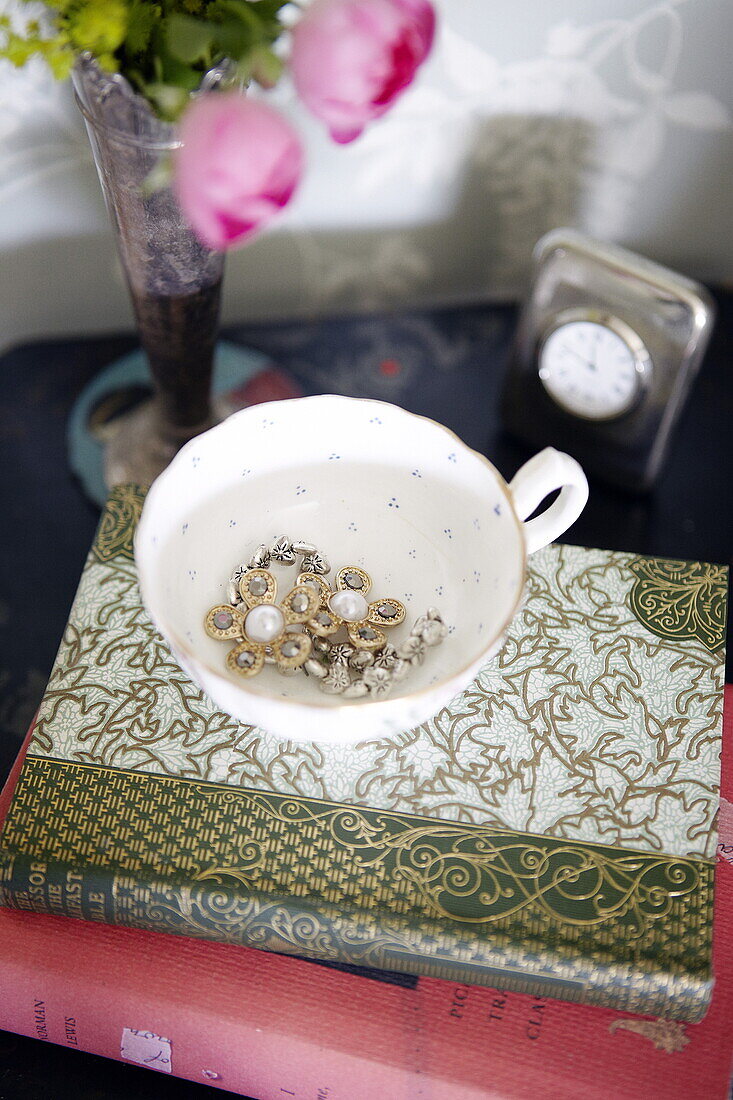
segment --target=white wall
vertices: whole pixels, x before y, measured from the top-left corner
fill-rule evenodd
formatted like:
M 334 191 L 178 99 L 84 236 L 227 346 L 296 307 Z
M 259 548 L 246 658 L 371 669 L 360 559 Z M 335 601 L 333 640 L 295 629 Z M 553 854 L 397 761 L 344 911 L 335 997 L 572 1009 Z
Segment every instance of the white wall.
M 225 319 L 240 321 L 416 304 L 513 297 L 522 290 L 532 244 L 549 227 L 568 223 L 628 245 L 707 281 L 726 281 L 733 275 L 733 64 L 733 0 L 515 0 L 514 4 L 474 0 L 441 0 L 439 38 L 431 60 L 394 112 L 348 148 L 331 144 L 318 124 L 305 117 L 285 84 L 271 98 L 292 114 L 308 143 L 308 177 L 286 216 L 273 231 L 229 259 L 225 301 Z M 131 325 L 130 313 L 86 139 L 67 87 L 54 85 L 39 63 L 19 72 L 0 62 L 0 347 L 42 335 L 120 330 Z M 0 8 L 17 7 L 17 0 L 3 0 Z

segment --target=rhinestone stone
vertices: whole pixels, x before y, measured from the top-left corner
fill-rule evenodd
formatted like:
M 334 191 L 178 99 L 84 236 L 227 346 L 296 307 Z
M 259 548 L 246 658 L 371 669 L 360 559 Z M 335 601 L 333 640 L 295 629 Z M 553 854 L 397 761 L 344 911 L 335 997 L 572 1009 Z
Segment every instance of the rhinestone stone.
M 296 593 L 291 600 L 291 610 L 297 614 L 307 611 L 310 602 L 307 596 L 303 593 Z
M 349 571 L 344 576 L 344 581 L 348 587 L 352 589 L 361 590 L 364 586 L 364 580 L 361 575 L 353 571 Z
M 359 637 L 364 640 L 370 641 L 375 639 L 377 636 L 374 630 L 368 627 L 362 627 L 358 632 Z
M 327 612 L 321 611 L 315 616 L 315 620 L 319 625 L 324 626 L 330 626 L 332 623 L 332 618 Z
M 249 668 L 253 666 L 255 662 L 255 655 L 250 651 L 243 651 L 238 654 L 236 658 L 236 664 L 241 668 Z
M 249 592 L 254 596 L 262 596 L 267 592 L 268 586 L 266 580 L 262 577 L 258 576 L 250 580 L 248 586 Z
M 281 653 L 286 658 L 291 658 L 296 656 L 300 651 L 300 646 L 297 642 L 290 640 L 292 641 L 286 641 L 281 647 Z
M 229 612 L 223 611 L 219 611 L 214 617 L 213 621 L 216 628 L 222 630 L 227 630 L 233 625 L 233 617 Z
M 397 609 L 391 603 L 381 603 L 378 608 L 378 612 L 381 617 L 389 619 L 397 617 Z

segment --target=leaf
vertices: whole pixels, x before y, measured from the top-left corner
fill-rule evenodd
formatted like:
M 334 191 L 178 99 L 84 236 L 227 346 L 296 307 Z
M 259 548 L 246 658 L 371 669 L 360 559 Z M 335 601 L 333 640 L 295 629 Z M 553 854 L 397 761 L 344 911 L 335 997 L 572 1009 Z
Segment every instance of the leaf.
M 143 53 L 149 44 L 153 28 L 159 21 L 161 16 L 161 9 L 159 5 L 149 3 L 144 0 L 134 0 L 129 9 L 127 34 L 125 44 L 126 50 L 133 54 Z
M 285 0 L 258 0 L 254 4 L 249 0 L 214 0 L 213 10 L 229 13 L 247 24 L 258 38 L 266 38 L 271 41 L 281 32 L 282 26 L 278 19 L 278 13 L 284 5 Z
M 276 84 L 283 72 L 284 64 L 281 58 L 265 47 L 261 47 L 253 51 L 251 57 L 251 75 L 264 88 L 271 88 Z
M 145 84 L 143 90 L 145 95 L 158 110 L 161 117 L 170 121 L 175 121 L 184 110 L 189 100 L 189 94 L 185 89 L 172 84 L 160 83 Z
M 205 23 L 192 17 L 179 13 L 174 13 L 169 18 L 166 38 L 167 44 L 171 54 L 180 61 L 189 64 L 205 59 L 211 54 L 215 34 L 218 29 L 213 23 Z
M 187 92 L 195 91 L 199 87 L 201 79 L 201 72 L 199 67 L 184 63 L 170 53 L 166 43 L 162 43 L 156 55 L 157 69 L 157 82 L 164 84 L 175 85 Z
M 99 61 L 101 55 L 112 55 L 124 43 L 127 31 L 127 8 L 123 0 L 89 0 L 84 4 L 79 4 L 69 9 L 65 21 L 67 30 L 76 51 L 89 51 Z
M 258 36 L 252 32 L 251 28 L 238 20 L 233 18 L 219 24 L 212 24 L 214 50 L 220 57 L 225 56 L 237 61 L 250 50 L 258 41 Z
M 700 130 L 719 131 L 729 129 L 733 123 L 729 110 L 722 102 L 705 92 L 684 92 L 666 96 L 662 103 L 663 109 L 668 118 L 681 125 Z
M 258 6 L 253 5 L 246 0 L 217 0 L 213 6 L 216 12 L 228 13 L 245 24 L 257 35 L 260 30 L 262 23 Z
M 57 50 L 48 52 L 45 58 L 55 79 L 60 80 L 64 80 L 68 78 L 72 70 L 75 58 L 72 50 L 65 47 L 61 47 Z
M 292 0 L 257 0 L 256 9 L 259 16 L 269 21 L 277 19 L 279 12 Z

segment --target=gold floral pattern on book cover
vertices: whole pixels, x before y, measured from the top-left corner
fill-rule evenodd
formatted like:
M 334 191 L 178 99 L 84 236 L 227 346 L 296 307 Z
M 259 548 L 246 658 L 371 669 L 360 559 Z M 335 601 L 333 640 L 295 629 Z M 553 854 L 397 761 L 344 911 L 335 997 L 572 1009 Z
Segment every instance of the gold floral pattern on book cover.
M 38 719 L 31 751 L 43 755 L 408 813 L 678 855 L 712 856 L 718 792 L 723 669 L 721 661 L 725 576 L 723 567 L 640 558 L 627 554 L 557 545 L 532 556 L 526 598 L 499 654 L 461 697 L 422 726 L 385 740 L 344 747 L 283 742 L 260 729 L 244 726 L 215 708 L 180 669 L 141 607 L 131 549 L 131 532 L 141 504 L 141 493 L 127 486 L 113 496 L 85 571 Z

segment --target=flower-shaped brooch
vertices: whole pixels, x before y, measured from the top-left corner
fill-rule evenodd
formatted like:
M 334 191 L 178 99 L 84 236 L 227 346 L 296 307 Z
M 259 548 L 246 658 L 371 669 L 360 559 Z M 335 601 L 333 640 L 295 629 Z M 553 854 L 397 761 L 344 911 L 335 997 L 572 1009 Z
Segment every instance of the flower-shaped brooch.
M 360 567 L 348 566 L 339 570 L 336 579 L 336 591 L 332 590 L 322 576 L 312 572 L 301 572 L 297 582 L 318 593 L 317 611 L 307 620 L 307 628 L 314 634 L 321 637 L 327 637 L 335 633 L 341 626 L 345 626 L 351 643 L 358 649 L 376 650 L 382 647 L 387 640 L 382 628 L 398 626 L 405 620 L 406 608 L 397 600 L 390 598 L 368 602 L 366 598 L 372 586 L 371 577 Z
M 237 644 L 228 653 L 226 661 L 228 667 L 242 676 L 251 677 L 260 673 L 266 657 L 271 656 L 282 670 L 296 669 L 302 666 L 311 652 L 311 639 L 308 634 L 297 629 L 316 615 L 321 604 L 321 592 L 299 581 L 278 605 L 277 600 L 277 583 L 275 577 L 265 568 L 254 568 L 241 575 L 238 585 L 244 608 L 230 605 L 219 605 L 210 609 L 205 620 L 205 630 L 210 637 L 220 640 L 236 640 Z

